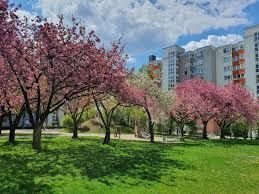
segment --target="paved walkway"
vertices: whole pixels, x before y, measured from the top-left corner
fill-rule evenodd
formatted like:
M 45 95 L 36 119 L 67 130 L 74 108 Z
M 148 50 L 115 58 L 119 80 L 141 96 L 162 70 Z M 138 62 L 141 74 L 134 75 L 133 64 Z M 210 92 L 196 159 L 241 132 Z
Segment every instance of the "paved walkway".
M 47 129 L 42 131 L 42 135 L 45 136 L 65 136 L 72 137 L 72 135 L 74 134 L 70 133 L 63 132 L 57 129 Z M 114 134 L 111 134 L 111 139 L 120 139 L 125 140 L 144 141 L 149 141 L 149 139 L 138 138 L 133 134 L 121 134 L 120 137 L 114 137 Z M 104 138 L 104 133 L 78 133 L 79 137 L 97 137 Z M 20 137 L 24 135 L 32 135 L 32 129 L 17 129 L 16 131 L 16 135 L 18 138 L 20 134 Z M 155 141 L 158 142 L 162 142 L 163 138 L 159 136 L 155 136 Z M 4 130 L 3 129 L 2 134 L 6 135 L 10 134 L 8 130 Z M 175 141 L 177 141 L 177 138 L 175 138 Z

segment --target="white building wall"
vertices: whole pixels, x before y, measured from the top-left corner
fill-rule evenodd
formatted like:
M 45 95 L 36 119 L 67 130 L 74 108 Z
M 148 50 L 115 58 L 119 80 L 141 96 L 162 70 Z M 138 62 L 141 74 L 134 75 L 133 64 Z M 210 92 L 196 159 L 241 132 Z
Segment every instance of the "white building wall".
M 196 56 L 195 54 L 196 62 L 196 68 L 201 70 L 201 72 L 198 77 L 211 82 L 216 83 L 216 50 L 214 47 L 210 46 L 205 46 L 207 47 L 200 48 L 195 50 Z
M 162 89 L 166 90 L 170 90 L 180 81 L 179 62 L 179 58 L 180 54 L 184 53 L 185 50 L 177 45 L 172 45 L 174 46 L 167 47 L 163 49 L 163 57 L 162 62 L 163 60 L 162 71 Z
M 232 76 L 232 45 L 228 45 L 221 47 L 217 48 L 216 55 L 216 84 L 219 86 L 224 86 L 232 82 L 233 77 Z
M 255 40 L 255 33 L 259 33 L 259 25 L 257 25 L 245 29 L 244 38 L 245 46 L 245 50 L 246 70 L 246 77 L 247 87 L 254 95 L 255 96 L 259 97 L 259 79 L 257 82 L 256 79 L 257 74 L 259 78 L 259 73 L 256 72 L 256 65 L 259 65 L 259 59 L 256 60 L 256 55 L 258 54 L 259 56 L 259 52 L 255 50 L 255 44 L 259 44 L 259 39 Z M 258 91 L 257 89 L 258 87 Z

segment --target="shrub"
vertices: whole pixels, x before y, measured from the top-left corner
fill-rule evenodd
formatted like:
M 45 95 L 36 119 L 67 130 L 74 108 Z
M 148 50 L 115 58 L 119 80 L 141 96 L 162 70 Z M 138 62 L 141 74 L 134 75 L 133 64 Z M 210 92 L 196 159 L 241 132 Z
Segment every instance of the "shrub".
M 73 120 L 71 119 L 72 118 L 67 115 L 65 115 L 61 122 L 62 127 L 71 130 L 69 129 L 73 128 Z
M 230 127 L 230 129 L 234 137 L 237 138 L 241 137 L 245 139 L 248 137 L 248 131 L 249 133 L 248 126 L 245 122 L 240 121 L 235 123 Z
M 190 136 L 192 137 L 197 136 L 198 132 L 197 133 L 198 129 L 196 125 L 196 121 L 192 121 L 186 124 L 186 125 L 188 129 L 189 133 L 189 137 Z

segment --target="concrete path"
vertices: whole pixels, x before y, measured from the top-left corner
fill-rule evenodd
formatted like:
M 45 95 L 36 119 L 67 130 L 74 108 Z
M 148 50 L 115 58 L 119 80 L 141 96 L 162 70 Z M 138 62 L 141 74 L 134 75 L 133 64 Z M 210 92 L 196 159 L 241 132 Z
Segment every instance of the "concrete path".
M 42 131 L 42 135 L 45 136 L 63 136 L 72 137 L 72 133 L 69 133 L 63 132 L 58 129 L 47 129 Z M 114 134 L 111 134 L 111 139 L 117 139 L 135 141 L 150 141 L 147 139 L 138 138 L 133 134 L 121 134 L 120 137 L 114 137 Z M 17 129 L 16 131 L 16 135 L 18 138 L 23 136 L 26 135 L 32 135 L 32 129 Z M 104 137 L 104 133 L 79 133 L 78 136 L 81 137 L 98 137 L 103 139 Z M 155 136 L 155 141 L 158 142 L 162 142 L 163 140 L 161 136 Z M 9 134 L 9 131 L 7 130 L 3 130 L 2 133 L 5 136 Z M 175 139 L 176 143 L 178 141 L 176 137 Z M 0 136 L 1 138 L 1 134 Z

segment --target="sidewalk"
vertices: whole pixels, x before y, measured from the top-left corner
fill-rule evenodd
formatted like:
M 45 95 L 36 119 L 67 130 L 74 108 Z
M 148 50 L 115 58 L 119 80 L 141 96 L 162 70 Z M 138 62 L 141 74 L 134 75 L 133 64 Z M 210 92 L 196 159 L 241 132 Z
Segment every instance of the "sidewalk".
M 42 135 L 45 136 L 63 136 L 72 137 L 73 134 L 71 133 L 62 132 L 57 129 L 47 129 L 42 131 Z M 117 139 L 133 141 L 149 141 L 149 139 L 136 138 L 134 134 L 121 134 L 120 137 L 114 137 L 114 134 L 111 134 L 111 139 Z M 32 135 L 32 129 L 17 129 L 16 132 L 16 137 L 21 137 L 25 135 L 27 136 Z M 78 136 L 81 137 L 95 137 L 104 138 L 105 133 L 78 133 Z M 155 141 L 157 142 L 161 142 L 163 141 L 162 137 L 158 136 L 159 137 L 155 136 Z M 7 130 L 3 130 L 2 133 L 5 136 L 9 134 L 9 131 Z M 0 136 L 1 138 L 1 134 Z

